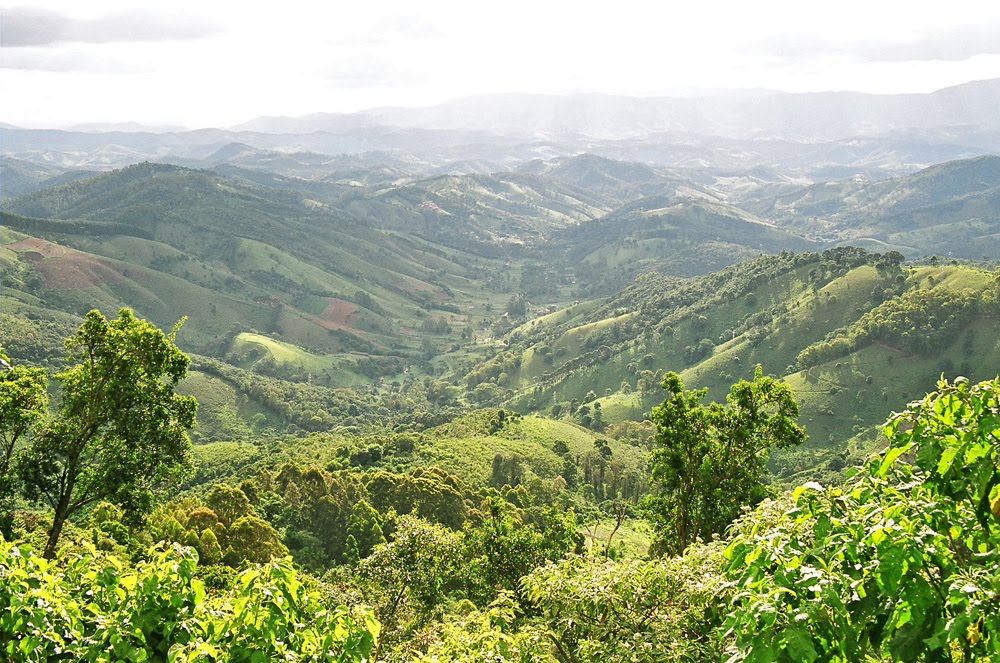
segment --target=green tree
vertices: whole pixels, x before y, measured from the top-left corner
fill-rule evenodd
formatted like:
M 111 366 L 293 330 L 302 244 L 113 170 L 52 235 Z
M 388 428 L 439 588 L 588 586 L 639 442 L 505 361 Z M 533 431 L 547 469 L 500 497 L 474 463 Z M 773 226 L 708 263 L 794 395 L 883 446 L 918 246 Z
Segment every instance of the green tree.
M 659 549 L 679 553 L 699 537 L 706 540 L 721 532 L 739 515 L 744 506 L 758 504 L 768 493 L 763 481 L 770 450 L 800 444 L 806 437 L 805 430 L 795 423 L 799 409 L 788 386 L 771 377 L 765 377 L 758 364 L 753 382 L 742 381 L 732 386 L 725 405 L 718 403 L 702 404 L 708 389 L 686 391 L 677 373 L 667 373 L 662 384 L 668 395 L 661 405 L 652 410 L 652 420 L 658 429 L 651 460 L 652 481 L 655 492 L 647 501 L 647 510 L 657 528 L 657 541 Z
M 429 630 L 429 637 L 425 637 L 410 644 L 411 649 L 426 646 L 427 652 L 409 652 L 413 663 L 439 663 L 443 661 L 493 661 L 509 663 L 548 663 L 552 661 L 549 644 L 543 637 L 539 629 L 525 628 L 515 629 L 518 619 L 518 605 L 509 594 L 503 593 L 484 610 L 474 610 L 435 624 Z
M 41 369 L 21 367 L 11 367 L 0 349 L 0 506 L 14 494 L 15 483 L 12 471 L 12 463 L 17 445 L 20 441 L 29 437 L 35 427 L 43 418 L 47 410 L 48 400 L 45 371 Z
M 217 484 L 206 499 L 206 504 L 214 513 L 222 524 L 228 527 L 239 519 L 253 514 L 253 509 L 245 493 L 239 488 L 225 484 Z
M 553 657 L 560 663 L 580 663 L 584 661 L 598 661 L 610 663 L 670 663 L 723 660 L 711 612 L 705 609 L 723 592 L 722 547 L 718 542 L 704 546 L 692 546 L 683 556 L 649 561 L 627 560 L 616 562 L 597 557 L 572 555 L 536 569 L 522 580 L 528 606 L 540 615 L 547 639 L 554 645 Z
M 278 532 L 266 521 L 254 515 L 247 515 L 233 522 L 226 532 L 227 548 L 224 560 L 230 566 L 237 566 L 244 561 L 258 564 L 267 562 L 277 558 L 285 557 L 288 553 L 288 549 L 281 542 Z
M 191 360 L 173 344 L 180 322 L 168 336 L 124 307 L 116 320 L 109 321 L 97 310 L 89 312 L 76 334 L 65 342 L 73 366 L 55 376 L 61 387 L 58 405 L 53 415 L 18 458 L 18 470 L 27 497 L 47 501 L 55 511 L 44 554 L 48 558 L 53 557 L 66 519 L 81 509 L 104 499 L 122 507 L 133 522 L 152 509 L 152 488 L 182 473 L 189 466 L 190 441 L 186 431 L 194 425 L 197 403 L 193 397 L 175 394 L 175 386 L 186 374 Z
M 571 510 L 558 515 L 550 512 L 543 515 L 542 531 L 522 521 L 510 505 L 499 498 L 489 498 L 486 502 L 488 516 L 482 523 L 467 528 L 464 542 L 465 574 L 469 596 L 481 604 L 490 603 L 502 590 L 522 595 L 521 579 L 537 567 L 549 560 L 559 559 L 565 554 L 582 547 L 575 515 Z
M 214 530 L 208 528 L 204 528 L 199 537 L 199 544 L 197 547 L 200 562 L 204 565 L 211 565 L 221 563 L 223 554 L 222 549 Z
M 350 521 L 347 532 L 349 538 L 353 537 L 354 542 L 358 555 L 358 559 L 368 556 L 375 546 L 386 542 L 382 527 L 382 516 L 365 500 L 363 499 L 353 505 L 351 510 Z
M 416 628 L 426 624 L 444 600 L 449 582 L 454 582 L 458 570 L 461 536 L 456 533 L 413 516 L 402 516 L 397 521 L 392 541 L 377 545 L 370 556 L 360 562 L 356 569 L 356 579 L 361 581 L 360 587 L 385 629 L 387 638 L 403 639 Z M 383 641 L 380 641 L 374 659 L 378 661 Z

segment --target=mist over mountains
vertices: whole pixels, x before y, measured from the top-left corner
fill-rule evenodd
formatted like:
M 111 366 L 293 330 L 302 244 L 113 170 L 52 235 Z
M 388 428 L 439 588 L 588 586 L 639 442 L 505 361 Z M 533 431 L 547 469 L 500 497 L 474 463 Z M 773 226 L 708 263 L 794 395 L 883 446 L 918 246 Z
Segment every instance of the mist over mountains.
M 462 99 L 427 108 L 385 108 L 351 114 L 319 113 L 298 118 L 260 117 L 231 128 L 238 131 L 299 134 L 325 131 L 337 133 L 375 126 L 433 130 L 483 131 L 518 136 L 550 137 L 575 136 L 606 140 L 640 138 L 663 133 L 714 135 L 729 138 L 774 138 L 799 141 L 828 140 L 861 135 L 876 135 L 903 129 L 938 129 L 944 127 L 1000 127 L 1000 80 L 988 80 L 946 88 L 930 94 L 876 95 L 848 92 L 832 92 L 797 94 L 763 90 L 735 91 L 688 98 L 668 97 L 641 98 L 596 94 L 556 95 L 492 95 Z
M 935 163 L 1000 150 L 1000 79 L 968 83 L 929 94 L 877 95 L 842 92 L 795 94 L 766 91 L 730 92 L 691 98 L 638 98 L 590 94 L 568 95 L 495 95 L 462 99 L 427 108 L 385 108 L 347 114 L 319 113 L 301 117 L 260 117 L 234 127 L 175 131 L 101 130 L 75 131 L 3 128 L 3 154 L 65 168 L 107 169 L 145 160 L 173 162 L 182 165 L 216 164 L 232 160 L 233 143 L 276 155 L 258 154 L 260 161 L 291 160 L 290 172 L 331 173 L 346 168 L 344 155 L 354 155 L 355 165 L 400 167 L 410 173 L 455 172 L 487 172 L 510 169 L 528 161 L 589 152 L 612 158 L 657 166 L 689 168 L 779 168 L 784 172 L 831 180 L 861 171 L 870 176 L 910 172 Z

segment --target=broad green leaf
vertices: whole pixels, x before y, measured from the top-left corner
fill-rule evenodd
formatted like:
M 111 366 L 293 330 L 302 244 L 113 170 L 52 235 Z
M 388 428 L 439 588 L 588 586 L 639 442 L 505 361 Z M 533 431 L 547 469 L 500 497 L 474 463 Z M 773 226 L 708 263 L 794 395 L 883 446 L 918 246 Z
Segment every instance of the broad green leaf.
M 945 448 L 941 455 L 937 468 L 937 473 L 943 477 L 950 469 L 954 461 L 960 450 L 960 446 L 955 445 Z
M 898 459 L 898 458 L 912 449 L 913 443 L 910 442 L 901 446 L 891 448 L 885 452 L 883 459 L 880 464 L 877 472 L 877 476 L 884 478 L 887 474 L 889 470 Z
M 783 639 L 783 644 L 785 649 L 793 661 L 805 663 L 811 663 L 817 660 L 819 655 L 814 646 L 812 637 L 806 629 L 802 628 L 795 628 L 785 632 Z

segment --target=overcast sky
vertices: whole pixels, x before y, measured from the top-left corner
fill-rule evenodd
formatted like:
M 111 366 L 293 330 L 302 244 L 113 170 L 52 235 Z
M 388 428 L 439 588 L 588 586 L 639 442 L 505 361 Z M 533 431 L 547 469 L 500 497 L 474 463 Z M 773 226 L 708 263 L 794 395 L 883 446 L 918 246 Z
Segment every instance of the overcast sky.
M 149 3 L 139 0 L 44 0 L 0 7 L 0 122 L 29 126 L 69 126 L 79 123 L 132 121 L 156 125 L 229 126 L 257 116 L 347 111 L 386 105 L 428 105 L 463 96 L 503 92 L 562 93 L 578 91 L 636 95 L 686 94 L 705 89 L 766 88 L 790 91 L 852 90 L 877 93 L 926 92 L 971 80 L 1000 77 L 1000 3 L 986 0 L 912 1 L 887 0 L 688 2 L 646 0 L 457 2 L 430 0 L 348 2 L 183 0 Z

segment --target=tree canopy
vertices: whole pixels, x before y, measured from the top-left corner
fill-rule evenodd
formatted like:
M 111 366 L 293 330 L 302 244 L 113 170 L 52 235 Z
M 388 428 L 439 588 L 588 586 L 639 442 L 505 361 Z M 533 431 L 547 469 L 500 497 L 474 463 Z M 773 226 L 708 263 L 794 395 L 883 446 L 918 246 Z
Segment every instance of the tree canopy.
M 659 546 L 665 551 L 680 552 L 698 538 L 709 541 L 713 534 L 719 534 L 740 514 L 743 507 L 755 505 L 767 495 L 764 477 L 771 448 L 784 448 L 801 443 L 806 437 L 805 430 L 796 423 L 799 408 L 789 387 L 770 376 L 766 377 L 758 364 L 753 381 L 742 381 L 732 386 L 725 405 L 718 403 L 703 404 L 708 389 L 685 390 L 679 375 L 672 372 L 665 374 L 661 386 L 669 393 L 661 405 L 653 409 L 652 416 L 657 432 L 651 459 L 651 478 L 656 493 L 647 500 L 648 510 L 656 526 Z
M 11 366 L 0 349 L 0 432 L 0 501 L 7 499 L 12 495 L 15 487 L 12 474 L 12 466 L 15 450 L 19 442 L 29 436 L 46 411 L 48 400 L 45 371 L 43 369 Z
M 44 554 L 53 556 L 65 520 L 79 509 L 105 500 L 123 507 L 126 517 L 136 520 L 152 508 L 152 488 L 180 474 L 187 467 L 190 442 L 187 432 L 194 424 L 197 404 L 193 397 L 175 394 L 176 385 L 186 374 L 190 359 L 173 344 L 178 325 L 168 335 L 124 307 L 116 320 L 109 320 L 96 310 L 89 312 L 76 334 L 65 342 L 72 366 L 55 376 L 60 388 L 56 409 L 48 414 L 17 459 L 17 471 L 25 496 L 46 501 L 54 510 L 54 519 Z

